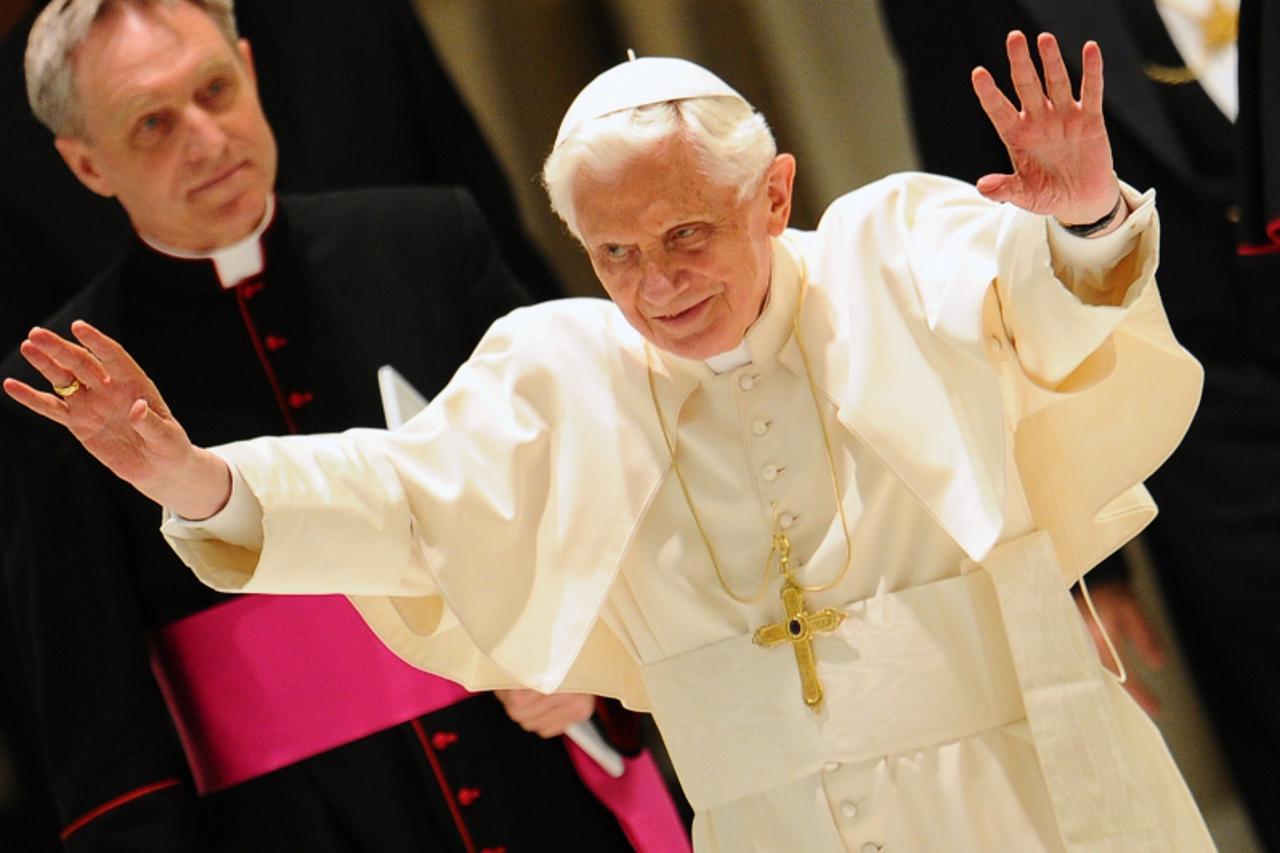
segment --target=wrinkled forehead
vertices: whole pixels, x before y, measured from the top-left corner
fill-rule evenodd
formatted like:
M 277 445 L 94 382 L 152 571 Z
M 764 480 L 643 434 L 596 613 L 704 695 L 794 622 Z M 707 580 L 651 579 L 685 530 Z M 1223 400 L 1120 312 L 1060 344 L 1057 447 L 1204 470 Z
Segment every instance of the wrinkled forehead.
M 579 170 L 573 191 L 578 225 L 583 237 L 596 242 L 629 242 L 646 237 L 657 237 L 678 226 L 692 222 L 720 222 L 731 216 L 740 203 L 740 195 L 736 186 L 713 180 L 702 167 L 695 146 L 678 136 L 669 138 L 646 153 L 621 164 L 609 175 L 601 176 L 585 168 Z

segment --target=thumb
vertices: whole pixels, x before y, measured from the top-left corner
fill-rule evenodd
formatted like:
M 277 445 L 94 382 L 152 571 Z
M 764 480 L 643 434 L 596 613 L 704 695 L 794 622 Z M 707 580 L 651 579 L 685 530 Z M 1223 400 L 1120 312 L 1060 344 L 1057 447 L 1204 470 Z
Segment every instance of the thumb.
M 129 412 L 130 425 L 142 440 L 145 447 L 152 452 L 160 455 L 169 456 L 180 450 L 184 442 L 185 434 L 174 420 L 159 416 L 145 400 L 140 398 L 134 402 Z
M 1012 200 L 1015 194 L 1015 176 L 1011 175 L 993 173 L 981 177 L 976 183 L 976 188 L 980 194 L 993 201 L 1002 202 L 1007 202 Z

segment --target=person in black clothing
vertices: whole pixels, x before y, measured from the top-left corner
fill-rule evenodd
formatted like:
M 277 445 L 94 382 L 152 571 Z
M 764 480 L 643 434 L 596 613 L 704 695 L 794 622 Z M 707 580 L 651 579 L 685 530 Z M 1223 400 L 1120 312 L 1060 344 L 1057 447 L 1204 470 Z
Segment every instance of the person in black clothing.
M 294 192 L 389 186 L 460 185 L 474 196 L 498 242 L 504 261 L 536 302 L 561 295 L 559 284 L 524 230 L 507 179 L 424 31 L 410 0 L 240 0 L 235 5 L 237 30 L 252 43 L 261 99 L 281 152 L 277 189 Z M 123 211 L 113 201 L 92 195 L 72 176 L 49 143 L 48 132 L 32 115 L 23 83 L 22 60 L 30 28 L 43 3 L 30 3 L 31 8 L 0 41 L 0 126 L 10 167 L 0 183 L 0 266 L 7 277 L 0 291 L 0 352 L 16 345 L 30 327 L 60 307 L 128 246 L 133 232 Z
M 236 630 L 252 619 L 253 598 L 220 596 L 197 583 L 158 542 L 154 510 L 81 462 L 69 443 L 7 403 L 0 411 L 0 531 L 6 587 L 68 850 L 363 850 L 644 849 L 646 827 L 634 825 L 561 738 L 544 739 L 513 724 L 497 698 L 420 686 L 425 673 L 392 675 L 385 695 L 353 692 L 325 679 L 329 662 L 321 653 L 300 667 L 272 659 L 276 647 L 238 644 Z M 33 104 L 73 173 L 93 191 L 119 199 L 136 232 L 123 256 L 45 323 L 56 330 L 85 318 L 127 342 L 148 367 L 182 390 L 173 404 L 203 441 L 222 441 L 259 433 L 328 431 L 383 422 L 374 371 L 390 363 L 426 394 L 438 392 L 492 320 L 528 300 L 502 261 L 474 201 L 460 189 L 382 189 L 310 195 L 274 194 L 277 149 L 260 107 L 247 42 L 237 42 L 227 0 L 167 3 L 58 1 L 50 6 L 47 26 L 74 32 L 80 14 L 83 40 L 33 35 L 29 69 Z M 265 671 L 288 680 L 308 702 L 323 702 L 313 730 L 277 733 L 265 743 L 251 741 L 289 701 L 238 677 Z M 327 610 L 320 623 L 286 598 L 262 602 L 283 641 L 357 637 Z M 618 784 L 648 798 L 650 824 L 676 817 L 646 755 L 638 755 Z M 599 721 L 610 733 L 634 735 L 634 718 L 601 704 Z M 244 721 L 229 731 L 212 726 L 213 713 Z M 3 362 L 5 372 L 23 372 L 15 352 Z M 178 337 L 167 331 L 189 323 L 196 332 Z M 289 735 L 312 738 L 301 753 Z M 385 665 L 356 656 L 357 669 Z
M 956 81 L 975 66 L 1001 67 L 1004 35 L 1012 29 L 1049 30 L 1058 34 L 1068 58 L 1085 38 L 1096 38 L 1107 55 L 1107 87 L 1104 105 L 1117 171 L 1136 185 L 1154 187 L 1159 195 L 1162 227 L 1160 287 L 1175 334 L 1205 366 L 1206 382 L 1198 417 L 1176 454 L 1146 482 L 1162 512 L 1145 535 L 1179 639 L 1261 840 L 1268 850 L 1280 850 L 1280 774 L 1280 619 L 1280 489 L 1280 262 L 1280 9 L 1276 4 L 1241 0 L 1238 75 L 1231 72 L 1235 43 L 1234 2 L 1162 4 L 1153 0 L 892 0 L 881 5 L 906 73 L 912 115 L 923 168 L 965 179 L 1006 168 L 1002 149 Z M 1115 565 L 1108 583 L 1090 582 L 1105 624 L 1139 626 L 1123 571 Z

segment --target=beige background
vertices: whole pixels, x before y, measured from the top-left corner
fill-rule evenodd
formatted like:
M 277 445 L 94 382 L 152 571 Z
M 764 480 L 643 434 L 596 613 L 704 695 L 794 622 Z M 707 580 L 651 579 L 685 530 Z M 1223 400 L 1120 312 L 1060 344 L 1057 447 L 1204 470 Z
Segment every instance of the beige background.
M 826 205 L 841 193 L 889 173 L 917 167 L 899 76 L 873 0 L 416 0 L 429 32 L 509 174 L 526 224 L 573 294 L 599 294 L 599 289 L 578 247 L 549 212 L 537 176 L 563 112 L 578 90 L 598 72 L 624 59 L 628 46 L 641 55 L 676 55 L 708 65 L 738 89 L 768 117 L 782 148 L 797 155 L 800 164 L 794 225 L 811 228 Z M 1180 661 L 1175 658 L 1163 673 L 1145 673 L 1126 656 L 1131 669 L 1152 685 L 1164 705 L 1159 722 L 1199 801 L 1220 849 L 1233 853 L 1259 851 L 1218 758 L 1218 751 Z M 1133 549 L 1139 591 L 1168 638 L 1154 579 L 1139 547 Z M 978 110 L 976 101 L 955 108 Z
M 882 175 L 913 167 L 914 157 L 901 102 L 900 83 L 883 38 L 874 3 L 861 0 L 417 0 L 437 46 L 510 175 L 530 230 L 559 270 L 566 287 L 575 294 L 600 292 L 578 248 L 549 213 L 537 176 L 564 111 L 578 90 L 600 71 L 624 59 L 627 47 L 642 55 L 676 55 L 709 65 L 767 115 L 782 148 L 800 158 L 794 224 L 810 228 L 828 203 L 843 192 Z

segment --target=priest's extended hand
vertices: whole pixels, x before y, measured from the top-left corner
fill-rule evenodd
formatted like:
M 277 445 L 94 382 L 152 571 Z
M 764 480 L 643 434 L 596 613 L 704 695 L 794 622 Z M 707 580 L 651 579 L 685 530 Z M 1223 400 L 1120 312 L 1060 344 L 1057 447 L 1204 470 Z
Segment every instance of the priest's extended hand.
M 980 66 L 972 72 L 972 85 L 984 110 L 1008 150 L 1014 174 L 990 174 L 978 179 L 977 190 L 992 200 L 1011 203 L 1035 213 L 1054 216 L 1066 226 L 1093 223 L 1106 217 L 1116 206 L 1120 188 L 1114 173 L 1111 149 L 1102 112 L 1102 54 L 1096 42 L 1088 41 L 1082 49 L 1082 76 L 1079 101 L 1074 99 L 1070 79 L 1055 37 L 1043 32 L 1036 41 L 1045 76 L 1043 85 L 1031 58 L 1026 37 L 1016 30 L 1008 35 L 1006 45 L 1013 85 L 1021 105 L 1020 111 L 1004 96 L 988 70 Z
M 75 321 L 70 328 L 79 345 L 43 328 L 34 328 L 19 348 L 24 358 L 56 388 L 69 389 L 58 395 L 39 391 L 20 381 L 6 377 L 2 387 L 12 398 L 33 411 L 66 427 L 88 452 L 146 496 L 190 519 L 204 519 L 223 507 L 230 495 L 230 473 L 227 464 L 215 454 L 194 446 L 173 416 L 153 383 L 133 359 L 117 342 L 83 321 Z

